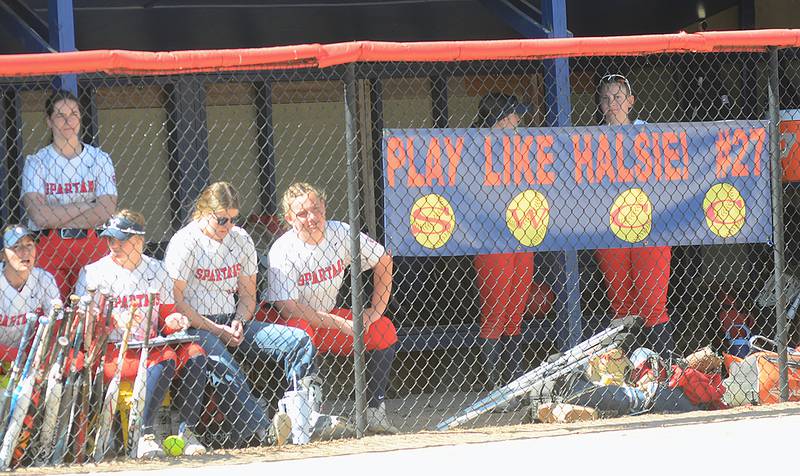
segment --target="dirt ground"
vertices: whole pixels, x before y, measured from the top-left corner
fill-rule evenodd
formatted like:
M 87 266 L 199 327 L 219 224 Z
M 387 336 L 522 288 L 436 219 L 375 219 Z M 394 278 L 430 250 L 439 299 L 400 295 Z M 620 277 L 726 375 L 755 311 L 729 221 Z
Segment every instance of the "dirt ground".
M 15 474 L 32 475 L 44 474 L 89 473 L 100 471 L 114 471 L 160 469 L 177 466 L 185 467 L 234 464 L 343 455 L 367 452 L 379 452 L 418 448 L 508 440 L 537 438 L 585 433 L 612 431 L 622 429 L 651 428 L 781 416 L 800 415 L 800 403 L 786 403 L 769 406 L 755 407 L 741 407 L 728 410 L 684 413 L 677 415 L 646 415 L 568 424 L 521 424 L 506 426 L 479 426 L 440 432 L 427 430 L 391 436 L 372 436 L 364 438 L 312 443 L 301 447 L 297 446 L 254 448 L 238 450 L 218 450 L 199 457 L 171 458 L 159 461 L 146 462 L 123 460 L 104 463 L 58 468 L 28 468 L 16 470 Z M 394 412 L 393 418 L 401 416 Z

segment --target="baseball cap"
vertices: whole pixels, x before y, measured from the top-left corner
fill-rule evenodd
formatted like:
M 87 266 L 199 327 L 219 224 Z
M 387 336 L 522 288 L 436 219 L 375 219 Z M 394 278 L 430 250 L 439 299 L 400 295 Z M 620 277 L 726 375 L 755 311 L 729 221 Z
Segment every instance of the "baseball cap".
M 488 94 L 481 98 L 479 105 L 477 122 L 478 127 L 493 127 L 497 122 L 511 114 L 515 113 L 521 116 L 529 112 L 531 108 L 527 105 L 520 102 L 516 96 L 500 93 L 493 92 Z
M 104 237 L 111 237 L 121 241 L 125 241 L 135 235 L 144 235 L 145 233 L 143 226 L 123 216 L 115 215 L 109 219 L 99 236 Z
M 20 225 L 11 225 L 13 226 L 6 227 L 3 233 L 3 248 L 10 248 L 14 246 L 19 240 L 26 236 L 33 236 L 33 233 L 24 226 Z

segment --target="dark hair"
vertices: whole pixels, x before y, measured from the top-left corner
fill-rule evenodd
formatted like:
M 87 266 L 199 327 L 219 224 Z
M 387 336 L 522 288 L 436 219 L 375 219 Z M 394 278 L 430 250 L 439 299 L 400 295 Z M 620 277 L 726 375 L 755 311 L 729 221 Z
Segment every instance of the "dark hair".
M 69 100 L 73 101 L 78 105 L 80 110 L 80 103 L 76 95 L 69 91 L 61 89 L 55 90 L 50 93 L 45 102 L 45 111 L 48 117 L 49 117 L 53 114 L 56 103 L 63 100 Z
M 472 127 L 481 128 L 492 127 L 502 119 L 513 113 L 524 114 L 527 110 L 527 106 L 520 103 L 516 96 L 506 94 L 497 92 L 490 92 L 482 97 L 479 103 L 477 115 Z

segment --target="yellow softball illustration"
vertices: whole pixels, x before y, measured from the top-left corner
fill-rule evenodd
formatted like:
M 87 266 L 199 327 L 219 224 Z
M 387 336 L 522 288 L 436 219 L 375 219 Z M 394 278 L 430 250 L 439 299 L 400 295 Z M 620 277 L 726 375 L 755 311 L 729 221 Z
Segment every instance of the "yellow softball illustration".
M 627 242 L 634 243 L 642 241 L 649 235 L 652 225 L 652 204 L 648 196 L 642 189 L 634 188 L 622 192 L 615 200 L 610 210 L 610 228 L 617 237 Z
M 445 198 L 437 194 L 428 194 L 415 201 L 410 211 L 410 231 L 420 245 L 431 249 L 435 249 L 445 245 L 452 235 L 455 228 L 455 216 L 453 208 Z
M 723 238 L 731 237 L 737 234 L 742 228 L 745 222 L 746 214 L 746 209 L 744 199 L 738 190 L 732 185 L 725 183 L 720 183 L 712 187 L 707 191 L 703 203 L 703 207 L 706 223 L 710 230 L 717 235 Z
M 524 246 L 537 246 L 542 243 L 546 235 L 550 217 L 548 201 L 542 193 L 532 190 L 527 190 L 513 197 L 506 210 L 506 224 L 513 236 Z

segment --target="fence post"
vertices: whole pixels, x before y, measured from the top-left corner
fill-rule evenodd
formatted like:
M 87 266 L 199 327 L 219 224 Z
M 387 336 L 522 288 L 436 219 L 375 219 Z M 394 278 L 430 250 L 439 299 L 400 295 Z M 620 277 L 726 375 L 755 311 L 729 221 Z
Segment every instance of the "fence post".
M 351 63 L 346 66 L 344 82 L 345 125 L 348 189 L 348 211 L 350 226 L 350 248 L 352 257 L 350 266 L 351 278 L 351 289 L 354 337 L 355 408 L 357 437 L 363 437 L 366 429 L 365 413 L 366 409 L 365 392 L 365 360 L 363 334 L 363 312 L 362 295 L 360 249 L 360 221 L 359 178 L 360 168 L 358 163 L 357 142 L 355 65 Z
M 788 338 L 787 333 L 786 299 L 784 291 L 784 280 L 785 258 L 784 254 L 783 189 L 780 158 L 778 125 L 779 121 L 779 95 L 778 56 L 776 47 L 769 47 L 769 74 L 768 89 L 770 152 L 773 232 L 773 245 L 776 303 L 775 307 L 776 323 L 776 338 L 778 357 L 780 395 L 781 401 L 787 401 L 789 397 L 788 390 L 787 343 Z

